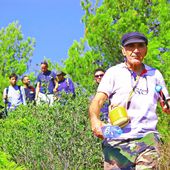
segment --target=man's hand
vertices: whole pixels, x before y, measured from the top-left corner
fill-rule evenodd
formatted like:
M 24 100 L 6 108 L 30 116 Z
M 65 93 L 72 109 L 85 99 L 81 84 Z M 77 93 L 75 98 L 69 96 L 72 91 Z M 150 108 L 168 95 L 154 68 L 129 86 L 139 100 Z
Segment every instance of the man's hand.
M 91 119 L 91 125 L 93 133 L 93 134 L 99 138 L 104 139 L 102 132 L 101 127 L 105 125 L 103 122 L 96 118 L 92 118 L 94 119 Z
M 170 114 L 170 99 L 167 99 L 167 104 L 169 105 L 169 109 L 163 100 L 162 103 L 161 106 L 162 104 L 162 109 L 165 113 Z
M 89 114 L 91 125 L 92 130 L 94 135 L 102 139 L 104 138 L 102 132 L 101 127 L 105 125 L 99 118 L 100 116 L 100 110 L 103 105 L 103 104 L 106 100 L 107 99 L 107 95 L 104 93 L 99 92 L 97 93 L 96 94 L 91 103 L 89 109 Z
M 53 91 L 55 94 L 57 92 L 57 88 L 54 88 Z
M 59 81 L 55 81 L 55 88 L 54 86 L 53 92 L 56 93 L 59 85 L 58 82 Z M 57 78 L 55 79 L 57 80 Z

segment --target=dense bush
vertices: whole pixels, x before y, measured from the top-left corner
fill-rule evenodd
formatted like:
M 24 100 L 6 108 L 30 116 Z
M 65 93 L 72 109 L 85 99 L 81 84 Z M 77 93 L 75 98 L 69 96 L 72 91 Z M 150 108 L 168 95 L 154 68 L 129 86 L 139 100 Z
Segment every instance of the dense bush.
M 75 99 L 70 96 L 62 96 L 67 100 L 56 101 L 54 106 L 50 107 L 44 104 L 36 107 L 32 105 L 28 106 L 22 106 L 10 113 L 8 117 L 0 120 L 0 146 L 2 151 L 11 155 L 12 161 L 16 162 L 16 165 L 21 165 L 30 170 L 45 170 L 80 169 L 78 170 L 85 169 L 89 170 L 92 169 L 102 169 L 103 159 L 102 161 L 101 141 L 92 135 L 89 123 L 88 114 L 88 110 L 89 96 L 84 93 L 77 92 Z M 166 160 L 169 158 L 169 151 L 166 149 L 169 145 L 168 139 L 170 135 L 168 130 L 169 126 L 170 117 L 165 114 L 159 113 L 159 122 L 158 126 L 159 130 L 162 135 L 162 139 L 164 143 L 161 148 L 161 154 L 160 167 L 169 167 Z M 2 161 L 1 159 L 0 165 L 3 166 Z M 160 108 L 158 108 L 158 112 L 160 112 Z
M 17 165 L 15 162 L 11 161 L 11 156 L 10 156 L 5 153 L 0 151 L 0 169 L 3 170 L 13 170 L 11 169 L 19 170 L 23 170 L 26 168 Z
M 21 165 L 23 165 L 28 169 L 44 169 L 48 170 L 53 169 L 101 169 L 102 156 L 101 149 L 101 141 L 93 136 L 90 129 L 88 117 L 88 98 L 85 94 L 81 93 L 77 93 L 77 95 L 74 99 L 68 95 L 67 102 L 64 100 L 57 101 L 53 107 L 49 107 L 48 105 L 41 105 L 37 107 L 31 105 L 27 107 L 23 106 L 19 107 L 16 111 L 11 112 L 9 116 L 5 120 L 1 120 L 0 125 L 0 142 L 1 150 L 11 155 L 14 161 Z
M 161 107 L 158 106 L 157 112 L 158 114 L 158 131 L 160 132 L 160 136 L 162 140 L 162 145 L 160 147 L 160 155 L 159 166 L 159 170 L 169 170 L 170 168 L 169 158 L 170 156 L 170 130 L 169 132 L 170 124 L 170 115 L 163 113 L 162 114 Z

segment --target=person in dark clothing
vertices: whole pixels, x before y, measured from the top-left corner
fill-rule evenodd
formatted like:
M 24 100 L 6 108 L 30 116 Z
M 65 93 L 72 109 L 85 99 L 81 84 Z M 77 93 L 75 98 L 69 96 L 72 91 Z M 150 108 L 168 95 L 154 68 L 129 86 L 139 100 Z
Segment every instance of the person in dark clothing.
M 34 87 L 30 85 L 30 80 L 28 76 L 26 74 L 22 79 L 22 81 L 25 93 L 26 98 L 26 102 L 34 102 L 35 96 L 35 88 Z
M 95 68 L 94 75 L 94 79 L 96 86 L 96 90 L 99 85 L 105 73 L 105 70 L 102 68 L 97 68 L 96 70 Z M 108 116 L 109 101 L 109 100 L 105 102 L 103 106 L 100 110 L 101 115 L 100 113 L 100 119 L 101 121 L 105 121 L 107 122 L 109 121 Z M 91 99 L 91 101 L 94 97 L 94 95 L 90 97 Z

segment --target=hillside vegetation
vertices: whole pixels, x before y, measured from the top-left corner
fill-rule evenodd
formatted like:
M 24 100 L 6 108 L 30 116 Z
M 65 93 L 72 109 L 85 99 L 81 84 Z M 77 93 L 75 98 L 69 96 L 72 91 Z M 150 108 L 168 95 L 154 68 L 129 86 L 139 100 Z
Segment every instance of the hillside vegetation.
M 81 0 L 81 6 L 85 13 L 82 19 L 85 29 L 83 37 L 79 41 L 74 41 L 68 52 L 68 57 L 63 63 L 63 67 L 48 60 L 50 70 L 58 70 L 59 68 L 66 72 L 76 85 L 76 96 L 74 99 L 69 96 L 65 96 L 63 100 L 55 102 L 54 106 L 50 107 L 44 104 L 37 106 L 31 105 L 18 107 L 15 111 L 11 112 L 8 117 L 4 119 L 0 119 L 0 170 L 74 170 L 98 170 L 103 169 L 103 158 L 101 148 L 101 140 L 93 136 L 90 128 L 88 115 L 89 97 L 95 91 L 94 87 L 93 74 L 94 70 L 99 67 L 106 69 L 113 65 L 122 62 L 124 58 L 121 53 L 120 39 L 125 32 L 138 31 L 144 33 L 147 37 L 149 42 L 148 47 L 148 52 L 146 57 L 144 63 L 160 70 L 164 77 L 167 87 L 170 93 L 170 84 L 169 80 L 170 74 L 170 19 L 170 1 L 166 0 L 145 0 L 141 1 L 137 0 L 103 0 L 100 6 L 98 0 L 96 0 L 94 5 L 90 0 Z M 30 37 L 24 37 L 21 30 L 21 26 L 17 20 L 0 30 L 0 80 L 1 84 L 0 89 L 0 105 L 4 106 L 2 98 L 3 89 L 9 85 L 8 77 L 13 71 L 21 78 L 28 70 L 35 47 L 35 39 Z M 158 125 L 158 131 L 160 132 L 162 141 L 160 148 L 161 159 L 157 161 L 160 170 L 170 170 L 170 165 L 169 161 L 170 153 L 170 115 L 163 114 L 159 106 L 157 112 L 159 120 Z M 29 74 L 32 84 L 36 83 L 37 70 Z M 17 83 L 21 85 L 21 80 Z

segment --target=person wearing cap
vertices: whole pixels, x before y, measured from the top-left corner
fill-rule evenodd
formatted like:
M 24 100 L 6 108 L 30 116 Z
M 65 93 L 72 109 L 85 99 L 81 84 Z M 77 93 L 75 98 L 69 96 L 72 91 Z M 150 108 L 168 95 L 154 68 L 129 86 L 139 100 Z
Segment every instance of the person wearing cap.
M 57 85 L 58 87 L 56 89 L 56 93 L 58 97 L 61 97 L 61 93 L 64 92 L 67 94 L 73 94 L 74 97 L 75 95 L 75 88 L 73 83 L 71 79 L 69 78 L 65 78 L 66 74 L 62 71 L 57 71 L 56 74 L 56 78 L 58 85 Z
M 46 61 L 42 61 L 44 62 L 41 62 L 41 74 L 40 72 L 37 78 L 36 94 L 35 96 L 36 104 L 41 104 L 39 103 L 44 102 L 50 105 L 52 105 L 54 101 L 54 92 L 56 92 L 56 84 L 57 86 L 56 81 L 56 74 L 52 71 L 48 70 L 48 63 Z
M 165 97 L 168 99 L 169 95 L 162 75 L 160 71 L 143 63 L 143 60 L 147 53 L 148 40 L 145 35 L 138 32 L 131 32 L 123 35 L 121 40 L 122 52 L 125 58 L 125 62 L 113 66 L 107 70 L 98 87 L 97 92 L 89 107 L 89 116 L 92 130 L 95 136 L 103 139 L 102 148 L 104 156 L 104 170 L 116 169 L 117 170 L 124 169 L 128 170 L 133 169 L 139 170 L 146 169 L 156 169 L 159 156 L 158 148 L 159 140 L 159 134 L 156 128 L 158 120 L 156 113 L 157 102 L 161 101 L 162 110 L 170 115 L 170 110 L 168 106 L 170 104 L 170 100 L 168 100 L 168 105 L 162 100 L 159 94 L 155 89 L 157 85 L 161 86 Z M 121 106 L 126 110 L 129 118 L 130 119 L 127 124 L 121 126 L 123 133 L 117 136 L 110 138 L 104 138 L 101 127 L 106 126 L 99 118 L 100 110 L 103 104 L 109 97 L 112 106 L 115 107 Z

